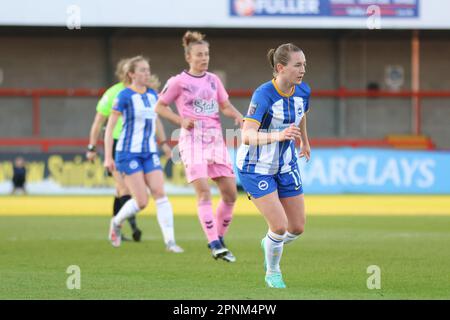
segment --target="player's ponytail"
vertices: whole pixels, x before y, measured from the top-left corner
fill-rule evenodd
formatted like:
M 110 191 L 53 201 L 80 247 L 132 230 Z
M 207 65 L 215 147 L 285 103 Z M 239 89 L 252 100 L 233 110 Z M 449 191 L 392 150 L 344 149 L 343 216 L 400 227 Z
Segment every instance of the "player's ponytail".
M 278 69 L 277 68 L 278 64 L 283 64 L 281 65 L 285 66 L 289 63 L 290 57 L 290 53 L 295 52 L 301 52 L 302 50 L 298 47 L 295 45 L 291 43 L 287 43 L 281 45 L 276 48 L 278 49 L 270 49 L 267 54 L 268 59 L 271 66 L 273 70 L 273 75 L 275 78 L 278 73 Z
M 119 61 L 116 66 L 115 75 L 118 80 L 119 81 L 124 83 L 126 80 L 126 72 L 125 68 L 127 63 L 129 59 L 128 58 L 124 58 L 120 60 Z
M 185 55 L 188 55 L 192 46 L 192 45 L 199 44 L 209 44 L 208 42 L 204 40 L 205 36 L 206 35 L 199 33 L 201 32 L 193 31 L 187 31 L 184 35 L 182 39 L 182 44 L 184 48 L 185 52 Z
M 273 69 L 275 65 L 274 59 L 275 49 L 274 50 L 273 48 L 269 50 L 267 54 L 267 57 L 272 68 Z

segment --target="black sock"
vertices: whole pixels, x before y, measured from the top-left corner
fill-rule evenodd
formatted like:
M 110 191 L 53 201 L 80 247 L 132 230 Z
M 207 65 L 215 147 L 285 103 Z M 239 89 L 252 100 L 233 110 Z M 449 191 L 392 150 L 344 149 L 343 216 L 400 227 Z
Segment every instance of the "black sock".
M 137 226 L 136 221 L 136 217 L 134 216 L 129 218 L 128 217 L 128 221 L 134 233 L 135 230 L 136 232 Z M 127 201 L 131 199 L 131 196 L 129 195 L 125 195 L 121 197 L 120 198 L 121 206 L 119 207 L 122 207 Z
M 120 198 L 116 197 L 114 198 L 113 209 L 113 216 L 116 216 L 122 206 L 121 203 Z
M 121 196 L 119 199 L 120 203 L 120 209 L 129 199 L 130 201 L 131 197 L 130 195 L 123 195 L 125 196 Z
M 134 233 L 137 229 L 136 217 L 135 216 L 131 216 L 133 217 L 128 218 L 128 222 L 129 222 L 131 229 L 132 227 L 132 229 Z

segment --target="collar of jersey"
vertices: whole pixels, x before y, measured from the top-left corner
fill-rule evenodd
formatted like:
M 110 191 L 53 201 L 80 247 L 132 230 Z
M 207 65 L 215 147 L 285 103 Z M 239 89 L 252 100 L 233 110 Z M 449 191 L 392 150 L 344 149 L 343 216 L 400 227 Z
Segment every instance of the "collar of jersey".
M 146 93 L 148 91 L 146 90 L 142 92 L 140 92 L 133 86 L 129 86 L 128 88 L 134 92 L 142 95 Z
M 294 94 L 295 90 L 295 85 L 292 89 L 290 94 L 286 94 L 281 91 L 278 87 L 275 81 L 275 79 L 272 79 L 272 83 L 274 87 L 280 96 L 281 95 L 283 97 L 290 97 Z
M 206 72 L 199 76 L 195 75 L 194 75 L 190 73 L 186 70 L 183 70 L 183 72 L 192 77 L 197 78 L 204 78 L 202 77 L 206 76 Z

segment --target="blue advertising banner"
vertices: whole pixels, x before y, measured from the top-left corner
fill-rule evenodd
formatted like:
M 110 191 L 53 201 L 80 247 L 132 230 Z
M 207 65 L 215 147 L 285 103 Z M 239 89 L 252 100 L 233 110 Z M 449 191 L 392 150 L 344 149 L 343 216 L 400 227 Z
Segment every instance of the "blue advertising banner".
M 450 194 L 450 152 L 430 151 L 410 151 L 375 149 L 313 149 L 311 161 L 306 163 L 304 159 L 299 159 L 299 163 L 303 186 L 306 194 L 338 194 L 347 193 L 380 194 Z M 234 155 L 233 149 L 229 152 Z
M 450 151 L 405 151 L 401 150 L 345 148 L 319 149 L 313 148 L 311 160 L 307 163 L 303 158 L 299 160 L 300 175 L 305 194 L 450 194 Z M 30 194 L 114 194 L 112 178 L 106 175 L 101 159 L 97 159 L 93 163 L 85 161 L 84 154 L 69 153 L 59 154 L 39 154 L 30 153 L 24 154 L 26 171 L 26 187 Z M 186 181 L 183 164 L 179 161 L 168 161 L 162 156 L 161 161 L 165 174 L 165 188 L 169 194 L 193 194 L 194 190 Z M 16 154 L 1 153 L 0 158 L 0 194 L 8 194 L 12 191 L 13 164 Z M 228 148 L 231 159 L 235 159 L 236 149 Z M 239 176 L 235 175 L 239 186 Z
M 356 17 L 366 17 L 376 12 L 378 14 L 384 17 L 395 18 L 410 18 L 419 16 L 419 0 L 229 0 L 230 16 L 241 17 L 268 17 L 273 16 L 278 17 L 282 16 L 291 17 L 305 16 L 306 17 L 343 17 L 347 18 Z

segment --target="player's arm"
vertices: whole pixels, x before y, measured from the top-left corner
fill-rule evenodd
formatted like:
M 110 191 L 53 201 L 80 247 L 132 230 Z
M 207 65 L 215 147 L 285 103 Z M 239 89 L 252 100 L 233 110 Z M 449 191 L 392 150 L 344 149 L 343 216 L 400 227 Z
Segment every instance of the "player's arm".
M 269 144 L 275 142 L 279 142 L 287 140 L 295 140 L 296 138 L 300 138 L 300 129 L 294 125 L 291 126 L 279 132 L 264 132 L 258 131 L 260 126 L 259 122 L 255 121 L 244 121 L 241 135 L 243 143 L 247 145 L 264 145 Z
M 162 121 L 158 118 L 156 120 L 156 135 L 158 139 L 161 148 L 165 154 L 166 157 L 169 158 L 171 157 L 171 149 L 169 145 L 168 144 L 164 128 Z
M 114 171 L 115 167 L 114 161 L 113 158 L 113 131 L 121 114 L 121 113 L 115 110 L 113 110 L 108 120 L 107 127 L 106 125 L 105 140 L 105 152 L 104 167 L 106 167 L 110 172 Z
M 175 124 L 175 125 L 180 126 L 186 129 L 192 129 L 194 126 L 194 120 L 185 118 L 184 119 L 178 115 L 174 112 L 172 110 L 169 105 L 168 105 L 164 103 L 159 99 L 155 107 L 155 112 L 160 116 L 170 121 Z
M 224 102 L 219 104 L 220 108 L 220 109 L 225 116 L 232 118 L 235 120 L 235 125 L 243 126 L 242 125 L 243 119 L 243 115 L 233 106 L 229 100 L 227 100 Z
M 98 112 L 97 112 L 91 127 L 90 132 L 89 139 L 88 150 L 86 154 L 86 158 L 90 161 L 93 161 L 96 157 L 96 146 L 100 132 L 102 127 L 106 121 L 107 117 Z
M 286 128 L 282 131 L 268 132 L 264 132 L 259 130 L 261 126 L 262 119 L 264 119 L 269 111 L 270 102 L 264 92 L 257 89 L 253 95 L 250 104 L 249 109 L 245 118 L 241 134 L 243 143 L 249 145 L 264 145 L 287 140 L 295 140 L 296 138 L 300 138 L 300 131 L 299 127 L 292 125 Z
M 305 114 L 302 119 L 299 126 L 301 135 L 300 138 L 301 143 L 300 146 L 301 148 L 300 157 L 306 157 L 306 160 L 309 161 L 311 156 L 311 151 L 307 133 L 307 125 L 306 114 Z

